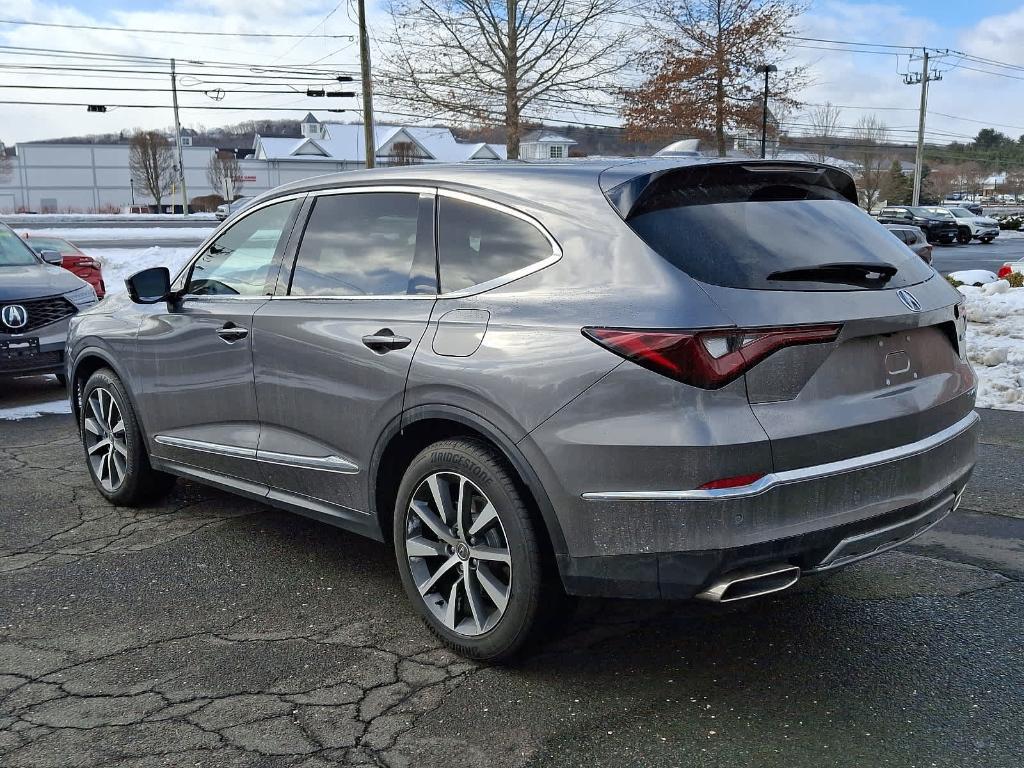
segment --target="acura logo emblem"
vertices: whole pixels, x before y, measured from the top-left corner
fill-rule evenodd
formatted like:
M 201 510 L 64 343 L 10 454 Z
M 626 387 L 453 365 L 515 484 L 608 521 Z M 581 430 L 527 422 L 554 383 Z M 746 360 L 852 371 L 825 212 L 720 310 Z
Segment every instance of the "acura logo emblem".
M 907 308 L 914 312 L 918 312 L 922 311 L 922 307 L 920 303 L 912 293 L 904 289 L 900 289 L 897 293 L 898 297 Z
M 25 327 L 28 322 L 28 313 L 24 307 L 16 304 L 12 304 L 3 307 L 0 311 L 0 318 L 9 329 L 16 330 Z

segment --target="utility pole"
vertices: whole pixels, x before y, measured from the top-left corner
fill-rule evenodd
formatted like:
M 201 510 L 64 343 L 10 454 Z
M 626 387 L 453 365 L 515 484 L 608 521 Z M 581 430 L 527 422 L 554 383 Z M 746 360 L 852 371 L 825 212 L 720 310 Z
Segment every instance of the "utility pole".
M 923 171 L 923 160 L 928 91 L 928 83 L 933 80 L 941 80 L 941 72 L 929 73 L 929 66 L 930 56 L 927 48 L 923 48 L 923 61 L 921 73 L 909 73 L 903 78 L 907 85 L 921 84 L 918 133 L 915 160 L 915 167 L 912 198 L 912 205 L 919 206 Z
M 764 73 L 764 87 L 762 107 L 762 119 L 760 149 L 760 157 L 765 160 L 766 156 L 768 109 L 769 83 L 769 74 L 778 71 L 776 65 L 768 64 L 755 67 L 755 72 Z
M 365 5 L 365 0 L 358 0 L 358 18 L 360 49 L 360 56 L 362 83 L 363 115 L 364 130 L 365 162 L 367 168 L 373 168 L 375 164 L 375 143 L 373 123 L 372 89 L 369 41 L 366 22 Z
M 175 58 L 170 59 L 173 110 L 176 139 L 175 143 L 178 161 L 180 186 L 182 195 L 183 214 L 188 214 L 188 198 L 183 160 L 181 133 L 176 85 L 176 81 Z

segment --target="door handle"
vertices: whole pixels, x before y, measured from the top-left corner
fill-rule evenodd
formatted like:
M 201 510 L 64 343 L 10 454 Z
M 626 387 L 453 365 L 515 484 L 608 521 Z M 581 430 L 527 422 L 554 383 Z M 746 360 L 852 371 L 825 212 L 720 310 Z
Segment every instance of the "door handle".
M 368 335 L 362 337 L 362 342 L 365 346 L 374 351 L 382 354 L 390 350 L 402 349 L 411 343 L 411 339 L 406 337 L 396 335 L 389 328 L 384 328 L 374 334 Z
M 247 337 L 249 332 L 246 328 L 238 326 L 229 321 L 216 332 L 218 336 L 228 343 L 233 343 Z

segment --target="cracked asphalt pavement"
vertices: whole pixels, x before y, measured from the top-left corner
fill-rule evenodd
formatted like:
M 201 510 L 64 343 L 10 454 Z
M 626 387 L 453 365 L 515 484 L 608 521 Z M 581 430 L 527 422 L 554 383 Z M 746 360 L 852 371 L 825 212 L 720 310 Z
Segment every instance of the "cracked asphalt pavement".
M 1024 750 L 1024 584 L 1024 509 L 1020 480 L 1024 459 L 1024 414 L 984 411 L 980 463 L 959 511 L 911 545 L 768 599 L 725 607 L 653 602 L 582 601 L 574 617 L 536 654 L 511 667 L 488 667 L 464 661 L 439 647 L 407 605 L 389 550 L 377 543 L 191 483 L 179 482 L 172 496 L 157 506 L 133 510 L 111 507 L 91 488 L 70 416 L 54 415 L 0 425 L 0 767 L 87 766 L 476 766 L 951 766 L 1020 767 Z

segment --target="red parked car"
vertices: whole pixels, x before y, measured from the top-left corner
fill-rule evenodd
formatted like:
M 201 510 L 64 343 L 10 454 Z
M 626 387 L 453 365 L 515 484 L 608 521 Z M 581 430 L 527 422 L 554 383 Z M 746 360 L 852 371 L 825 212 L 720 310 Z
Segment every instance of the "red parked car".
M 58 251 L 62 257 L 61 266 L 92 285 L 98 298 L 102 299 L 105 294 L 105 287 L 102 276 L 100 261 L 82 252 L 74 245 L 68 241 L 58 237 L 36 236 L 26 233 L 22 238 L 36 253 L 40 253 L 44 250 Z

